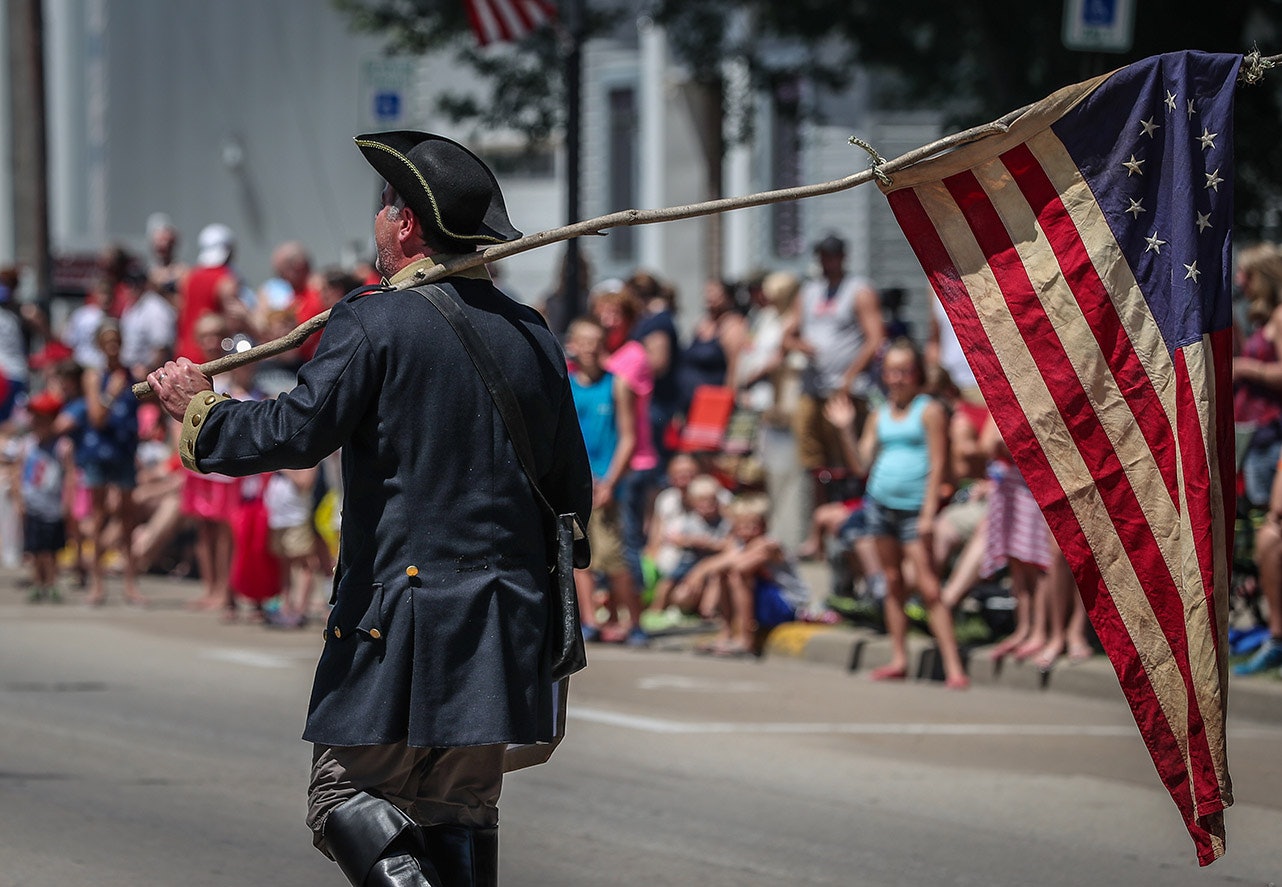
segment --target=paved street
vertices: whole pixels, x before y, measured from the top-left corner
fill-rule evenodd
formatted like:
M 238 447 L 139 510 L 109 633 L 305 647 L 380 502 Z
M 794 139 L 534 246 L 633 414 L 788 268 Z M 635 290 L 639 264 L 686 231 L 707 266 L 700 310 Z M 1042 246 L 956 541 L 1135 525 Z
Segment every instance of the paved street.
M 1282 727 L 1275 721 L 1232 720 L 1229 745 L 1238 803 L 1228 812 L 1229 854 L 1206 871 L 1196 868 L 1191 843 L 1145 752 L 1120 695 L 1042 692 L 986 683 L 956 694 L 932 684 L 878 685 L 844 669 L 774 654 L 760 662 L 710 661 L 676 647 L 645 651 L 592 648 L 590 669 L 574 681 L 570 735 L 549 765 L 512 776 L 505 791 L 502 860 L 504 885 L 837 885 L 1276 884 L 1282 871 L 1276 836 L 1282 832 Z M 184 610 L 194 585 L 151 581 L 152 608 L 26 606 L 8 577 L 0 579 L 0 885 L 340 885 L 343 877 L 311 847 L 302 820 L 309 750 L 299 739 L 320 629 L 284 634 Z

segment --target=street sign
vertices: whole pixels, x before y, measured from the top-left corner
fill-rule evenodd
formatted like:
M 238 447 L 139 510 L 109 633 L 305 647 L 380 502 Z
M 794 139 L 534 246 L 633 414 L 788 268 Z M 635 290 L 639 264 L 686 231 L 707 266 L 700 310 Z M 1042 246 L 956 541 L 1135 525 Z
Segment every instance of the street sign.
M 1135 0 L 1065 0 L 1062 40 L 1065 47 L 1071 50 L 1126 53 L 1131 47 L 1133 36 Z
M 414 90 L 418 64 L 414 59 L 401 57 L 380 57 L 365 60 L 361 70 L 360 109 L 361 127 L 366 128 L 391 129 L 406 125 Z

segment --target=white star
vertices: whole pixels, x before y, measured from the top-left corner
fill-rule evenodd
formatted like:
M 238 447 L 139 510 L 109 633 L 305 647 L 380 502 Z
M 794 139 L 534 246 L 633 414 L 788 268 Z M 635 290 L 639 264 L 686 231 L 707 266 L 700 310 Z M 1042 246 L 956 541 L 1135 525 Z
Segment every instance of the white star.
M 1143 134 L 1153 138 L 1156 130 L 1160 128 L 1160 125 L 1155 123 L 1152 116 L 1147 120 L 1140 121 L 1143 132 Z
M 1168 90 L 1164 101 L 1168 109 L 1174 111 L 1176 108 L 1176 96 L 1174 92 Z
M 1160 246 L 1165 244 L 1168 242 L 1158 239 L 1157 231 L 1154 231 L 1152 236 L 1144 238 L 1148 245 L 1145 250 L 1145 252 L 1152 251 L 1159 255 L 1160 255 Z
M 1133 174 L 1143 175 L 1142 167 L 1144 160 L 1137 160 L 1132 153 L 1130 159 L 1122 164 L 1128 171 L 1128 178 Z
M 1197 216 L 1196 224 L 1200 234 L 1208 227 L 1212 227 L 1212 223 L 1210 220 L 1210 213 L 1208 212 L 1204 214 L 1199 212 Z
M 1196 260 L 1191 264 L 1185 264 L 1184 266 L 1187 272 L 1184 279 L 1192 279 L 1196 285 L 1198 278 L 1202 272 L 1198 270 Z
M 1187 102 L 1187 115 L 1189 119 L 1196 113 L 1194 106 L 1194 100 L 1190 98 Z
M 1134 219 L 1138 219 L 1138 215 L 1146 211 L 1143 207 L 1141 200 L 1131 199 L 1128 198 L 1131 204 L 1124 212 L 1132 214 Z
M 1211 133 L 1208 128 L 1204 127 L 1203 134 L 1199 137 L 1199 140 L 1203 149 L 1214 148 L 1214 140 L 1218 135 L 1218 133 Z
M 1205 188 L 1210 188 L 1218 193 L 1218 184 L 1226 181 L 1218 176 L 1218 168 L 1210 173 L 1205 174 L 1206 178 L 1206 183 Z

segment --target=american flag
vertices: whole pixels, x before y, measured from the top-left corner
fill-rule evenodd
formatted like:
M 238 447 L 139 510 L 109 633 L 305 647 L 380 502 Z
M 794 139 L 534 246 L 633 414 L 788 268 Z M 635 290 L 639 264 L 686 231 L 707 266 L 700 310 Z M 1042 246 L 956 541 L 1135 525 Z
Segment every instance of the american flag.
M 886 190 L 892 209 L 951 319 L 993 415 L 1072 569 L 1088 613 L 1114 668 L 1157 770 L 1190 830 L 1202 866 L 1224 854 L 1223 810 L 1233 802 L 1225 748 L 1228 556 L 1234 505 L 1230 299 L 1234 89 L 1241 56 L 1186 52 L 1154 57 L 1055 93 L 1024 113 L 1008 130 L 896 174 Z
M 554 19 L 557 11 L 550 0 L 466 0 L 468 19 L 480 45 L 485 46 L 494 42 L 517 41 L 541 25 Z

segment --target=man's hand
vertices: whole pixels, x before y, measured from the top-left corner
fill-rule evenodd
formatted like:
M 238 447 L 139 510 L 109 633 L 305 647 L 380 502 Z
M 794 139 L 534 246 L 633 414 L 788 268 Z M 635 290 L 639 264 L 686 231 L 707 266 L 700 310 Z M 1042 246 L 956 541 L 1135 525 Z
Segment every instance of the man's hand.
M 169 361 L 162 367 L 147 376 L 147 380 L 162 406 L 171 417 L 180 422 L 184 419 L 188 404 L 197 393 L 213 390 L 212 380 L 201 372 L 195 363 L 187 358 L 181 357 L 176 361 Z

